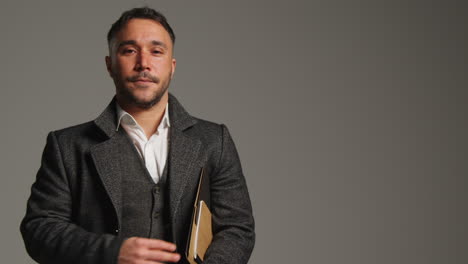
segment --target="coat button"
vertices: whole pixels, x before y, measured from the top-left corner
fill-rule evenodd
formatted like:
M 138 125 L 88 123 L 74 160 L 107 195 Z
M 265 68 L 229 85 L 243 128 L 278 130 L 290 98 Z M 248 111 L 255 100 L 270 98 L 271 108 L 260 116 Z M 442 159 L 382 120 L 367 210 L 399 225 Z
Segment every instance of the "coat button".
M 154 194 L 159 194 L 160 190 L 160 187 L 159 186 L 155 186 L 153 190 Z
M 118 234 L 119 232 L 118 228 L 117 230 L 116 228 L 115 233 Z

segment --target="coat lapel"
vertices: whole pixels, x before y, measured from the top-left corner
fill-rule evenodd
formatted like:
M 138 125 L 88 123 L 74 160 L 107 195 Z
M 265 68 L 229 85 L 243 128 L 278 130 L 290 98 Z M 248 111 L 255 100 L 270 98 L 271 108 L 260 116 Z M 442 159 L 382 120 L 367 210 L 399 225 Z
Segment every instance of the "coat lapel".
M 91 154 L 98 173 L 117 214 L 119 225 L 121 222 L 121 208 L 122 204 L 121 183 L 122 178 L 127 170 L 124 166 L 128 164 L 130 160 L 126 159 L 128 154 L 132 153 L 125 134 L 124 130 L 120 130 L 115 136 L 100 144 L 95 146 L 91 150 Z
M 175 223 L 181 199 L 186 191 L 187 186 L 196 186 L 198 181 L 202 156 L 202 144 L 199 138 L 190 135 L 189 130 L 197 121 L 186 112 L 174 96 L 170 95 L 169 100 L 169 113 L 171 125 L 170 137 L 168 186 L 170 213 L 173 229 L 175 233 Z
M 121 210 L 122 203 L 121 180 L 126 170 L 123 165 L 128 164 L 128 155 L 131 155 L 131 145 L 123 129 L 116 131 L 117 123 L 117 117 L 115 103 L 115 97 L 108 106 L 98 118 L 94 120 L 95 124 L 101 129 L 108 138 L 108 139 L 99 144 L 92 147 L 90 151 L 94 164 L 106 191 L 114 207 L 118 220 L 119 225 L 120 227 L 122 213 Z
M 179 206 L 180 200 L 184 193 L 186 186 L 196 186 L 198 179 L 197 177 L 200 170 L 199 165 L 199 156 L 201 148 L 201 144 L 200 140 L 188 137 L 181 132 L 176 130 L 171 133 L 171 142 L 170 147 L 171 147 L 169 163 L 168 187 L 169 195 L 169 202 L 171 215 L 171 219 L 175 220 Z

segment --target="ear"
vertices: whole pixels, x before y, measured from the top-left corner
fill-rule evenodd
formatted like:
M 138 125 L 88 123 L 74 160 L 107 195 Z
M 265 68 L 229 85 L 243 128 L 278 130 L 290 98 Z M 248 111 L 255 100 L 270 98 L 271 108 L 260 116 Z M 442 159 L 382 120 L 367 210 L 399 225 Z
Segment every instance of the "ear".
M 113 77 L 112 70 L 112 65 L 111 58 L 108 56 L 106 56 L 105 59 L 106 67 L 108 72 L 111 77 Z
M 172 65 L 171 78 L 172 78 L 175 72 L 176 66 L 176 59 L 174 58 L 172 58 Z

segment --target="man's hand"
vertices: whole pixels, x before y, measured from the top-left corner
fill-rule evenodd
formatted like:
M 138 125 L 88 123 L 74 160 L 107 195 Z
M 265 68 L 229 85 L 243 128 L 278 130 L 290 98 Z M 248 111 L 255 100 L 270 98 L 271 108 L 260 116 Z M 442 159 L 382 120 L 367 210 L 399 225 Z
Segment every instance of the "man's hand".
M 118 264 L 148 264 L 168 262 L 178 262 L 180 258 L 180 255 L 174 252 L 176 249 L 176 245 L 162 240 L 155 239 L 151 239 L 136 237 L 131 237 L 124 241 L 120 249 L 118 260 Z

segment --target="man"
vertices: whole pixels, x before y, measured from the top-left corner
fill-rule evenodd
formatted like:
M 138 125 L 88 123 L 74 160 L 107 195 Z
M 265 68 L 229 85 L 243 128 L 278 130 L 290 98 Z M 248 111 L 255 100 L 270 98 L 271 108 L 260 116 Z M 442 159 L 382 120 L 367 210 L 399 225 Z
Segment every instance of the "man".
M 174 96 L 168 93 L 169 84 L 176 67 L 176 61 L 173 57 L 175 36 L 164 16 L 150 8 L 135 8 L 124 13 L 112 26 L 108 34 L 109 56 L 105 59 L 108 71 L 116 86 L 116 95 L 104 112 L 94 121 L 49 133 L 40 168 L 28 202 L 26 215 L 21 224 L 21 230 L 27 250 L 31 257 L 40 263 L 187 263 L 185 252 L 195 196 L 201 168 L 205 171 L 210 183 L 210 197 L 213 226 L 213 240 L 205 255 L 204 263 L 247 263 L 255 242 L 254 225 L 248 191 L 234 144 L 226 127 L 192 117 L 187 113 Z

